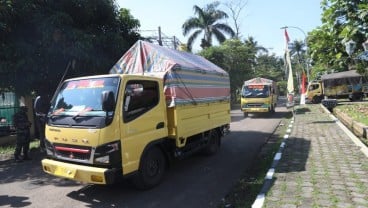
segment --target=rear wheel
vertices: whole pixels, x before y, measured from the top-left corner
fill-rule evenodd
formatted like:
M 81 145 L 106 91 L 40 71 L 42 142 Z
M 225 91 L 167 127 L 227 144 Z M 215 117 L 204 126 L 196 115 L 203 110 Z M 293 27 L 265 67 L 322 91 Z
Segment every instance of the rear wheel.
M 162 180 L 165 172 L 166 166 L 167 161 L 162 152 L 158 147 L 152 147 L 146 151 L 141 159 L 139 168 L 138 173 L 134 176 L 133 180 L 133 184 L 134 184 L 136 188 L 143 190 L 149 189 L 154 187 L 159 184 Z
M 364 96 L 364 94 L 358 93 L 357 93 L 353 95 L 353 101 L 362 101 Z
M 219 149 L 220 145 L 220 138 L 219 133 L 215 130 L 211 130 L 208 135 L 209 139 L 207 146 L 204 148 L 203 152 L 207 155 L 212 155 L 216 153 Z

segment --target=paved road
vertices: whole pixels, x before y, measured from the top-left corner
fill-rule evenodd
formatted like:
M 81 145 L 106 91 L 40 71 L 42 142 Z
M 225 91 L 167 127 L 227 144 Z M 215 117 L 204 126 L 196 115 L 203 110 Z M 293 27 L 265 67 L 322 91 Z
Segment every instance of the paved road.
M 275 173 L 272 179 L 266 180 L 265 184 L 272 184 L 268 191 L 264 190 L 253 205 L 254 208 L 259 208 L 262 204 L 264 208 L 285 207 L 291 208 L 304 207 L 326 207 L 347 208 L 368 207 L 368 159 L 366 155 L 367 149 L 359 140 L 352 135 L 343 125 L 319 105 L 305 105 L 296 108 L 296 112 L 289 137 L 284 142 L 284 147 L 280 149 L 281 158 L 275 168 Z
M 223 139 L 222 146 L 219 153 L 211 157 L 199 156 L 194 156 L 184 160 L 176 162 L 168 171 L 162 184 L 154 189 L 142 192 L 134 189 L 126 183 L 113 186 L 86 185 L 50 176 L 42 172 L 40 164 L 41 156 L 33 153 L 34 160 L 15 165 L 12 161 L 0 161 L 0 207 L 46 207 L 50 208 L 57 207 L 153 207 L 168 208 L 193 207 L 216 207 L 244 171 L 250 167 L 252 160 L 258 152 L 260 148 L 278 125 L 285 112 L 284 108 L 276 108 L 277 113 L 271 116 L 255 117 L 244 118 L 239 109 L 232 111 L 231 133 Z

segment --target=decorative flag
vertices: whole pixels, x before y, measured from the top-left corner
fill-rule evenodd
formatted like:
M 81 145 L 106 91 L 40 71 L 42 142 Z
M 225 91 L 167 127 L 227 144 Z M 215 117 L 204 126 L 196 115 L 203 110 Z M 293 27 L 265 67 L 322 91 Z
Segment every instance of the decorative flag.
M 302 77 L 302 94 L 305 94 L 306 93 L 306 89 L 307 85 L 306 86 L 307 82 L 307 78 L 305 73 L 303 70 Z
M 291 63 L 290 52 L 289 54 L 288 44 L 290 40 L 289 36 L 285 27 L 284 33 L 286 42 L 285 50 L 286 56 L 286 64 L 289 70 L 288 69 L 288 73 L 287 92 L 287 107 L 295 106 L 294 105 L 294 86 L 292 68 Z
M 286 28 L 285 28 L 284 32 L 285 36 L 286 44 L 287 46 L 290 41 L 290 39 L 287 32 Z

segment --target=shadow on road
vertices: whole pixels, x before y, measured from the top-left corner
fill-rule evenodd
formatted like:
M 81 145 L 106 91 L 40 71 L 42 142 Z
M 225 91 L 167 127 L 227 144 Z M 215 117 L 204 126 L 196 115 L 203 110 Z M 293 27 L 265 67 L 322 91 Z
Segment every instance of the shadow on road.
M 296 172 L 305 171 L 306 162 L 307 162 L 309 156 L 310 146 L 310 141 L 307 140 L 303 138 L 297 138 L 291 137 L 286 140 L 285 143 L 286 148 L 284 150 L 282 154 L 282 158 L 278 164 L 276 173 L 277 172 L 282 173 L 292 172 Z
M 29 197 L 18 196 L 0 195 L 0 206 L 20 207 L 25 207 L 31 205 L 31 202 L 27 201 L 29 200 Z
M 42 168 L 41 161 L 44 157 L 43 153 L 40 153 L 38 148 L 34 148 L 30 150 L 30 155 L 33 160 L 24 161 L 20 163 L 15 162 L 11 156 L 8 160 L 0 161 L 0 184 L 12 183 L 17 181 L 21 182 L 23 181 L 27 181 L 23 188 L 27 189 L 31 189 L 37 186 L 41 186 L 45 184 L 49 184 L 51 183 L 57 186 L 75 186 L 80 185 L 72 181 L 53 177 L 43 172 Z
M 249 113 L 248 116 L 244 116 L 242 112 L 236 114 L 232 114 L 231 117 L 231 122 L 236 122 L 240 121 L 244 119 L 268 119 L 266 118 L 275 119 L 288 118 L 292 116 L 291 113 L 291 111 L 277 111 L 273 113 Z

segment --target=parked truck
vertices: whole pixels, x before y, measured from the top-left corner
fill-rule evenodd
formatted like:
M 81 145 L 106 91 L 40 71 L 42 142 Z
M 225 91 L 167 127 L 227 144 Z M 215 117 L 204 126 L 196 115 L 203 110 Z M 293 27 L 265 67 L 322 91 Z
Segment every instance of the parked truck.
M 172 161 L 192 154 L 199 151 L 210 155 L 216 153 L 220 146 L 222 137 L 229 131 L 230 117 L 230 90 L 228 73 L 204 58 L 185 52 L 177 51 L 139 40 L 114 66 L 108 75 L 101 75 L 75 78 L 66 80 L 57 91 L 51 103 L 50 110 L 47 116 L 46 137 L 47 158 L 42 160 L 42 167 L 45 172 L 55 176 L 93 184 L 110 184 L 121 178 L 130 178 L 139 189 L 149 189 L 159 184 L 163 178 L 165 170 Z
M 241 96 L 241 110 L 244 114 L 245 118 L 249 113 L 262 113 L 269 112 L 274 113 L 277 105 L 278 96 L 278 92 L 276 82 L 272 80 L 264 78 L 258 77 L 250 80 L 245 81 L 242 87 Z
M 314 103 L 320 103 L 324 99 L 348 99 L 351 101 L 358 101 L 363 99 L 367 95 L 368 91 L 368 83 L 366 78 L 354 70 L 349 70 L 351 71 L 346 71 L 322 75 L 320 80 L 309 83 L 307 90 L 307 94 L 306 98 L 307 102 Z

